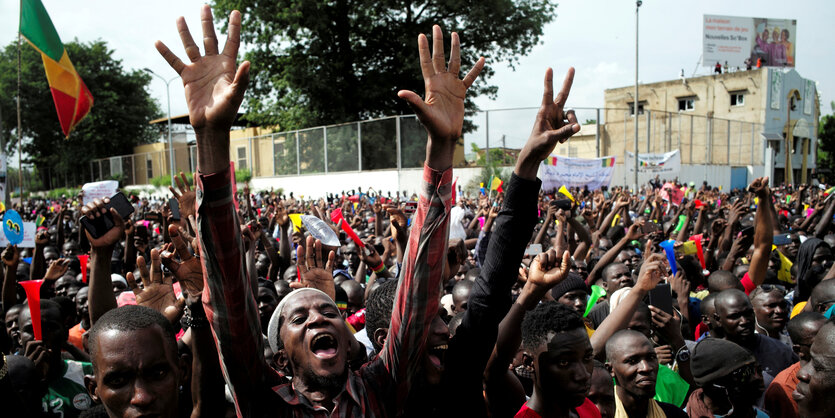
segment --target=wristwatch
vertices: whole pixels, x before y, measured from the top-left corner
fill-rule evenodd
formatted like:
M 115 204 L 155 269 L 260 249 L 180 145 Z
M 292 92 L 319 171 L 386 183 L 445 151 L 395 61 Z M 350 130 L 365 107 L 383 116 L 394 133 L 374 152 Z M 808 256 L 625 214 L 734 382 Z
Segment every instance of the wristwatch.
M 689 361 L 691 357 L 691 353 L 689 349 L 685 346 L 684 346 L 680 348 L 676 354 L 676 362 L 678 363 L 687 362 Z

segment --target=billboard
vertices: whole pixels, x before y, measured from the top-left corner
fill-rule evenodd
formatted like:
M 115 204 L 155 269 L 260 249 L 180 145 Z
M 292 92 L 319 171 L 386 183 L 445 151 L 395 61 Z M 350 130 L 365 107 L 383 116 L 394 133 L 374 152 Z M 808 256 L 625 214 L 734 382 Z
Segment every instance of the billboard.
M 796 20 L 790 19 L 779 19 L 710 15 L 703 15 L 703 66 L 713 67 L 718 63 L 724 66 L 745 68 L 747 63 L 756 68 L 759 59 L 762 66 L 795 67 Z
M 610 184 L 614 173 L 615 157 L 611 156 L 590 159 L 566 157 L 556 155 L 552 155 L 540 164 L 539 176 L 542 181 L 542 190 L 548 191 L 556 190 L 562 185 L 570 188 L 587 186 L 591 190 L 595 190 Z

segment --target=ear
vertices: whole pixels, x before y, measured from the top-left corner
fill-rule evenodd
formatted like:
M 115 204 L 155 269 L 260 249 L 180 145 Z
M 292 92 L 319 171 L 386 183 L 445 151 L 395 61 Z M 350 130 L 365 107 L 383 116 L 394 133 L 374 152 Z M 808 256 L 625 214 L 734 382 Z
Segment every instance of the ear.
M 181 354 L 179 357 L 179 371 L 180 369 L 179 378 L 179 385 L 183 385 L 190 380 L 191 376 L 192 356 L 189 354 Z
M 385 344 L 388 332 L 388 328 L 378 328 L 378 329 L 374 331 L 374 333 L 373 337 L 375 342 L 382 348 Z
M 282 348 L 277 352 L 273 354 L 273 361 L 279 369 L 280 371 L 285 372 L 290 370 L 289 358 L 286 353 L 286 350 Z
M 89 395 L 93 401 L 93 402 L 97 403 L 101 403 L 101 399 L 97 396 L 97 383 L 94 376 L 88 375 L 84 375 L 84 383 Z

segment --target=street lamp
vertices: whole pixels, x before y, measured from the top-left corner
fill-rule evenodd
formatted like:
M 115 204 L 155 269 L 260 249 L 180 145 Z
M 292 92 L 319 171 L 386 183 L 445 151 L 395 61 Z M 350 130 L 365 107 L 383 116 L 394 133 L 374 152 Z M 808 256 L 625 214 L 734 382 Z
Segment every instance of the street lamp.
M 638 194 L 639 182 L 639 158 L 638 154 L 639 150 L 638 143 L 638 123 L 639 119 L 638 114 L 639 105 L 638 82 L 638 37 L 639 9 L 642 4 L 642 0 L 636 0 L 636 17 L 635 46 L 635 77 L 634 100 L 633 110 L 634 130 L 634 193 Z
M 168 106 L 168 141 L 169 151 L 170 167 L 171 185 L 174 186 L 175 184 L 174 178 L 175 174 L 175 164 L 173 144 L 172 138 L 171 121 L 170 94 L 170 90 L 169 88 L 170 82 L 180 78 L 178 75 L 166 81 L 166 79 L 148 68 L 144 68 L 143 70 L 160 79 L 165 83 Z

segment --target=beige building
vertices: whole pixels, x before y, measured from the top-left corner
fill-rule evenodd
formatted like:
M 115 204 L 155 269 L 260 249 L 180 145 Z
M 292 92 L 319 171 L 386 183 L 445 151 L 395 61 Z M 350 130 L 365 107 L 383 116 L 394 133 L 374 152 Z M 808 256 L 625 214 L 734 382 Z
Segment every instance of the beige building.
M 784 138 L 788 119 L 792 138 L 789 149 L 795 182 L 803 177 L 802 167 L 807 167 L 807 174 L 815 168 L 815 147 L 819 108 L 815 82 L 802 78 L 794 69 L 763 68 L 747 71 L 741 71 L 639 85 L 638 122 L 638 148 L 640 153 L 660 153 L 680 149 L 682 164 L 702 165 L 706 164 L 753 167 L 773 164 L 773 176 L 779 182 L 784 178 L 785 140 L 770 142 L 774 149 L 766 148 L 766 137 L 774 139 Z M 635 145 L 634 86 L 606 89 L 599 125 L 585 125 L 570 142 L 557 148 L 556 152 L 562 155 L 582 157 L 615 156 L 618 164 L 623 164 L 625 151 L 633 152 Z M 789 103 L 789 93 L 796 97 Z

